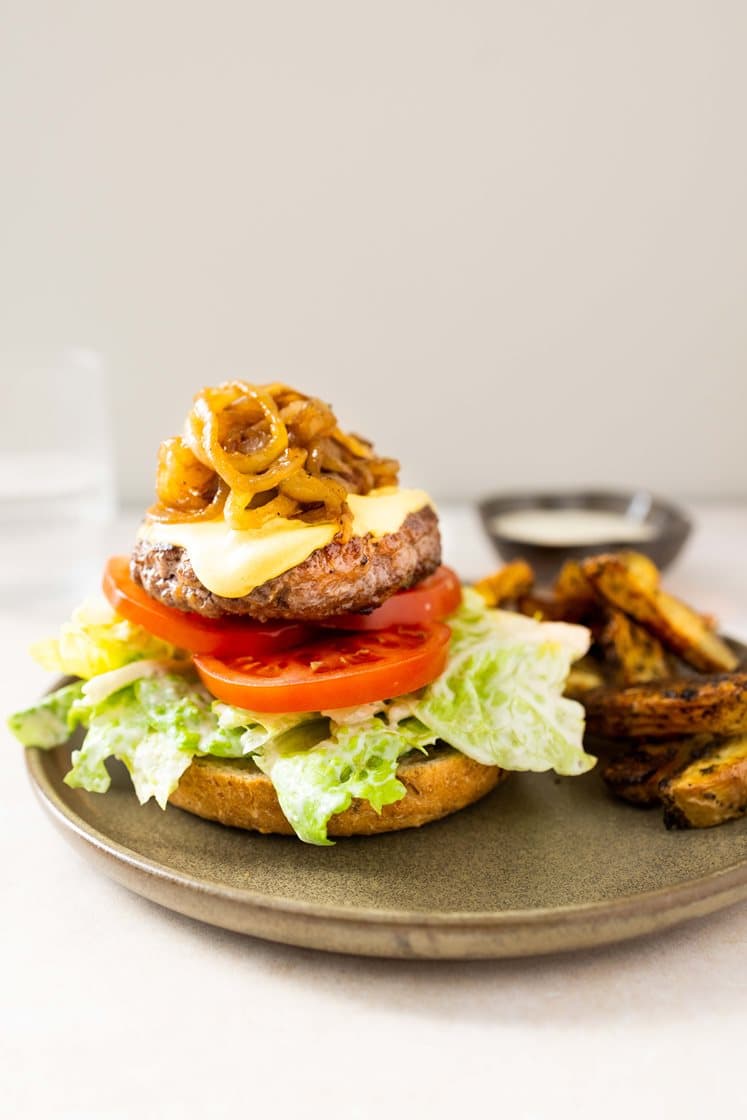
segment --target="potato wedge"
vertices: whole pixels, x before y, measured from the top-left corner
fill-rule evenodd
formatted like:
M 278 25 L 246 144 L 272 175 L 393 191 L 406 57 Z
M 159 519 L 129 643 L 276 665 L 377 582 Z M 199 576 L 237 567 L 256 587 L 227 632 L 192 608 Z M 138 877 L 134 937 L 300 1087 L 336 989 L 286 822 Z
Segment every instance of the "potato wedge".
M 554 587 L 555 595 L 560 602 L 565 602 L 574 613 L 593 610 L 599 600 L 591 583 L 584 574 L 580 562 L 576 560 L 568 560 L 562 566 L 555 582 Z
M 627 615 L 615 608 L 609 608 L 609 618 L 602 635 L 602 644 L 616 670 L 620 684 L 624 686 L 666 679 L 672 675 L 672 670 L 663 647 L 657 638 L 635 622 Z
M 533 618 L 543 621 L 577 621 L 579 617 L 570 615 L 567 602 L 559 599 L 551 592 L 540 590 L 534 590 L 517 597 L 516 605 L 519 612 Z
M 648 806 L 662 804 L 661 784 L 685 767 L 714 740 L 708 736 L 672 740 L 661 743 L 640 743 L 608 759 L 602 767 L 602 777 L 612 792 L 617 796 L 633 804 Z
M 644 554 L 634 551 L 626 550 L 618 554 L 623 560 L 632 578 L 640 587 L 655 591 L 660 585 L 661 574 L 654 561 Z
M 664 645 L 678 654 L 693 667 L 703 672 L 730 671 L 737 668 L 739 660 L 726 643 L 706 625 L 701 615 L 676 598 L 660 590 L 652 581 L 651 561 L 637 553 L 621 553 L 591 557 L 583 562 L 582 570 L 597 591 L 608 603 L 622 611 L 659 638 Z
M 584 695 L 588 731 L 603 738 L 668 739 L 697 734 L 730 735 L 747 732 L 747 673 L 739 673 L 672 679 L 658 683 L 642 684 L 616 690 L 600 689 Z
M 741 735 L 715 744 L 687 766 L 661 782 L 660 792 L 665 809 L 664 821 L 667 827 L 711 827 L 747 814 L 747 735 Z
M 489 606 L 494 607 L 500 606 L 507 601 L 516 599 L 530 591 L 534 584 L 535 577 L 534 572 L 530 565 L 522 560 L 515 560 L 499 569 L 474 585 L 474 589 L 481 595 Z

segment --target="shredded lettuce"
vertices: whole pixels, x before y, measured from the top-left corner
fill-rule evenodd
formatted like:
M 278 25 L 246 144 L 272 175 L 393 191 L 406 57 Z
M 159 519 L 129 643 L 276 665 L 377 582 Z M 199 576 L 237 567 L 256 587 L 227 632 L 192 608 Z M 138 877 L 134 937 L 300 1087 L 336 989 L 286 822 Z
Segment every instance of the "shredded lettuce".
M 368 801 L 377 812 L 405 795 L 396 770 L 403 755 L 441 740 L 479 762 L 512 770 L 555 770 L 562 774 L 581 774 L 596 761 L 583 751 L 584 708 L 562 696 L 571 662 L 585 654 L 590 638 L 584 627 L 536 621 L 513 613 L 488 609 L 478 595 L 466 591 L 461 608 L 447 620 L 453 633 L 447 667 L 438 679 L 419 692 L 353 708 L 292 714 L 262 715 L 216 701 L 200 683 L 186 655 L 116 615 L 104 601 L 90 600 L 77 610 L 56 640 L 38 644 L 34 653 L 46 666 L 84 679 L 46 696 L 40 703 L 10 717 L 9 728 L 24 745 L 50 748 L 64 743 L 79 723 L 88 729 L 81 748 L 74 751 L 67 784 L 98 793 L 109 789 L 108 758 L 120 759 L 128 769 L 140 802 L 153 797 L 163 808 L 194 756 L 250 757 L 272 781 L 285 814 L 302 841 L 326 845 L 329 818 L 345 810 L 356 797 Z
M 140 678 L 159 674 L 172 667 L 179 671 L 189 669 L 190 662 L 180 663 L 176 661 L 149 659 L 141 659 L 89 679 L 82 687 L 82 696 L 88 706 L 94 707 L 129 684 Z
M 141 659 L 171 659 L 177 654 L 173 646 L 154 637 L 147 631 L 116 614 L 103 595 L 88 599 L 74 611 L 70 620 L 61 627 L 58 638 L 39 641 L 31 647 L 31 655 L 46 669 L 86 679 L 118 669 L 131 662 Z
M 412 712 L 440 738 L 478 762 L 514 770 L 542 771 L 553 768 L 558 774 L 578 775 L 592 768 L 597 760 L 583 751 L 584 709 L 579 703 L 562 696 L 571 663 L 587 651 L 590 637 L 586 628 L 564 623 L 542 623 L 518 614 L 487 608 L 477 594 L 467 591 L 461 609 L 448 620 L 453 634 L 447 669 L 412 702 Z
M 310 844 L 328 845 L 327 828 L 330 817 L 347 809 L 354 798 L 365 799 L 379 814 L 385 805 L 398 801 L 405 795 L 406 789 L 396 776 L 399 758 L 415 748 L 421 749 L 435 741 L 435 736 L 413 720 L 406 720 L 399 726 L 391 727 L 376 716 L 360 722 L 331 726 L 329 737 L 325 737 L 326 720 L 305 724 L 267 742 L 254 756 L 257 766 L 271 778 L 284 813 L 299 837 Z
M 110 786 L 105 761 L 111 757 L 119 759 L 128 769 L 139 800 L 143 803 L 153 796 L 163 809 L 195 754 L 211 753 L 222 756 L 242 756 L 241 730 L 220 727 L 212 709 L 212 698 L 194 677 L 165 672 L 140 678 L 97 704 L 90 705 L 83 695 L 72 707 L 69 720 L 82 723 L 89 728 L 81 748 L 72 753 L 72 768 L 65 780 L 71 787 L 103 792 Z
M 78 681 L 46 695 L 38 704 L 10 716 L 8 720 L 8 728 L 24 746 L 34 746 L 50 749 L 66 742 L 70 734 L 69 713 L 74 703 L 80 699 L 84 682 Z
M 299 713 L 285 714 L 255 713 L 215 701 L 212 707 L 220 728 L 224 730 L 241 729 L 239 741 L 241 755 L 251 754 L 271 739 L 282 734 L 299 725 L 317 719 L 317 713 Z M 217 750 L 212 750 L 208 753 L 217 754 Z M 224 751 L 223 756 L 228 757 Z
M 398 762 L 402 755 L 416 749 L 422 750 L 436 741 L 436 735 L 407 711 L 400 723 L 392 725 L 375 713 L 385 714 L 387 703 L 383 703 L 327 712 L 268 716 L 217 703 L 213 706 L 223 727 L 243 727 L 241 742 L 245 753 L 251 754 L 258 768 L 270 777 L 285 815 L 300 838 L 311 844 L 328 845 L 327 826 L 331 816 L 346 810 L 354 798 L 366 799 L 376 811 L 404 796 L 405 788 L 396 777 Z

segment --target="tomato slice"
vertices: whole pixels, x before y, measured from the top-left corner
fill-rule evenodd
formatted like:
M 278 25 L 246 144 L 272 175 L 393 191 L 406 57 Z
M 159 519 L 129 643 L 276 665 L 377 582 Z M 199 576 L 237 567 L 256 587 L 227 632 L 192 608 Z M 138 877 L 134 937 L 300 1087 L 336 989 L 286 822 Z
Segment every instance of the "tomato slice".
M 259 712 L 286 712 L 315 711 L 355 706 L 404 694 L 428 684 L 442 672 L 446 663 L 450 633 L 447 625 L 436 622 L 418 626 L 397 626 L 384 630 L 361 633 L 333 633 L 271 657 L 259 658 L 247 656 L 228 661 L 208 656 L 196 656 L 194 661 L 203 683 L 214 696 L 230 704 Z
M 410 589 L 397 593 L 368 614 L 350 613 L 325 619 L 322 625 L 348 630 L 377 630 L 399 625 L 417 625 L 443 619 L 459 607 L 462 596 L 460 580 L 453 570 L 442 565 L 431 575 Z
M 236 619 L 209 619 L 192 612 L 183 611 L 165 606 L 149 596 L 130 576 L 127 557 L 112 557 L 106 564 L 103 579 L 103 591 L 111 605 L 121 616 L 149 631 L 153 635 L 196 654 L 209 654 L 231 658 L 243 655 L 254 656 L 270 655 L 307 641 L 311 633 L 309 628 L 298 622 L 276 622 L 262 623 Z

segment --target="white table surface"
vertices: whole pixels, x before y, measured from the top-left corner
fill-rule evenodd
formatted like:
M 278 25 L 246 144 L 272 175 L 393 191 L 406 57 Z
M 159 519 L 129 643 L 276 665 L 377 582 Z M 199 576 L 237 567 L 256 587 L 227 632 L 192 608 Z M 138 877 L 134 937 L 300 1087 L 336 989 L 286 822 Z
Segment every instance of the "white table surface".
M 518 1117 L 597 1116 L 740 1116 L 746 1108 L 743 1075 L 747 1020 L 747 905 L 740 905 L 665 934 L 601 950 L 531 960 L 463 963 L 395 962 L 348 958 L 275 945 L 217 930 L 171 913 L 110 882 L 63 842 L 36 804 L 25 774 L 21 748 L 2 730 L 6 762 L 0 797 L 3 940 L 0 1012 L 0 1114 L 16 1117 L 133 1117 L 253 1115 L 259 1117 L 438 1117 L 456 1114 Z M 666 583 L 721 618 L 724 629 L 747 641 L 747 507 L 694 507 L 699 531 Z M 47 678 L 23 653 L 29 641 L 47 632 L 55 620 L 7 610 L 0 614 L 0 712 L 31 702 Z M 469 511 L 444 509 L 446 556 L 468 578 L 496 564 Z M 111 535 L 114 548 L 127 549 L 132 519 L 122 519 Z

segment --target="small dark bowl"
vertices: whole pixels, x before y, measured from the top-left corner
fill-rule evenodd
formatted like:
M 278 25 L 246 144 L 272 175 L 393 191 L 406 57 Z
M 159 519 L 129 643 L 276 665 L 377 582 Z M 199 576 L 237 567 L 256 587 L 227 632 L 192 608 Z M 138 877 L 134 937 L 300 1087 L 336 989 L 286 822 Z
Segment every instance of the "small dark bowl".
M 563 492 L 523 492 L 506 493 L 483 499 L 478 505 L 484 527 L 501 557 L 506 561 L 523 558 L 531 564 L 541 582 L 552 582 L 563 562 L 571 558 L 579 559 L 603 552 L 631 549 L 647 554 L 662 570 L 671 564 L 689 537 L 692 526 L 686 514 L 674 504 L 655 497 L 645 490 L 615 491 L 578 490 Z M 534 544 L 518 540 L 495 530 L 494 521 L 500 515 L 524 509 L 556 509 L 560 508 L 588 509 L 627 513 L 635 523 L 642 521 L 655 527 L 655 535 L 648 540 L 634 541 L 606 539 L 592 544 Z

